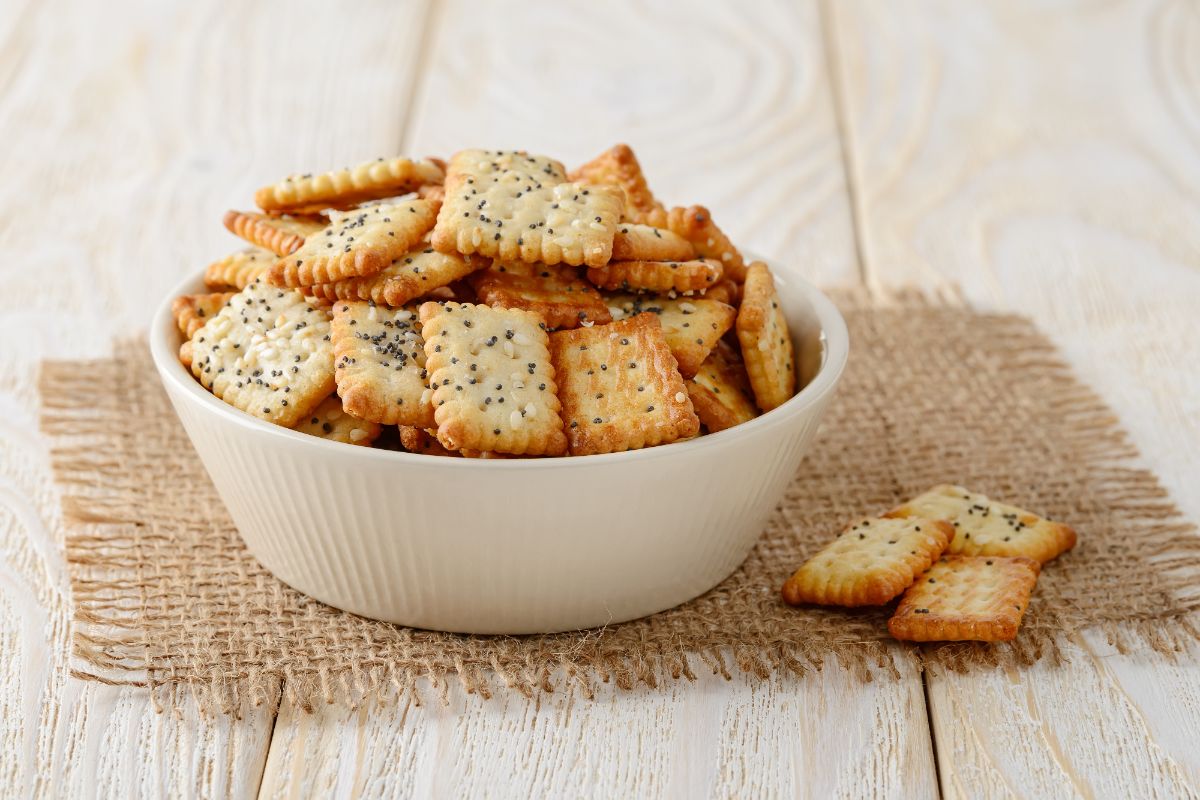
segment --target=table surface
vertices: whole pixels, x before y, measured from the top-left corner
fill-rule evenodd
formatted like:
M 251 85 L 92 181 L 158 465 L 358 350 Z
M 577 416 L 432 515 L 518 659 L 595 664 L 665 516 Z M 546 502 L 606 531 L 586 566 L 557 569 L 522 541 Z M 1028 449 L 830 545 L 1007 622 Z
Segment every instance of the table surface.
M 223 210 L 249 206 L 253 189 L 284 174 L 397 153 L 446 155 L 463 146 L 522 147 L 576 163 L 620 140 L 634 145 L 658 195 L 676 204 L 703 202 L 741 245 L 797 263 L 820 285 L 910 286 L 1033 317 L 1107 400 L 1190 519 L 1200 519 L 1200 13 L 1196 0 L 959 3 L 948 0 L 745 2 L 646 3 L 369 1 L 356 3 L 8 2 L 0 5 L 0 121 L 4 147 L 0 202 L 0 753 L 0 784 L 16 796 L 672 796 L 1200 796 L 1200 657 L 1192 651 L 1173 663 L 1151 652 L 1118 653 L 1099 635 L 1073 638 L 1065 666 L 923 676 L 902 651 L 903 679 L 862 684 L 834 665 L 801 679 L 702 678 L 658 691 L 605 692 L 594 702 L 554 695 L 435 706 L 259 710 L 239 720 L 156 713 L 144 690 L 77 681 L 69 676 L 70 607 L 61 522 L 45 441 L 37 432 L 36 365 L 41 358 L 104 357 L 113 339 L 146 326 L 150 311 L 179 277 L 236 246 L 219 222 Z

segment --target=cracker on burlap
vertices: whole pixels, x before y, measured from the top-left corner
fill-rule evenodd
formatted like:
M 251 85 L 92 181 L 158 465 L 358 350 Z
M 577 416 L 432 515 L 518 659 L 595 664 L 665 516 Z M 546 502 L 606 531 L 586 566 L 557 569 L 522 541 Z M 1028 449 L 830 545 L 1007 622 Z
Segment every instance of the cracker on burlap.
M 570 176 L 571 180 L 592 185 L 611 186 L 621 189 L 625 200 L 625 208 L 622 220 L 660 227 L 667 226 L 667 213 L 662 204 L 657 201 L 650 190 L 637 158 L 629 146 L 623 143 L 616 145 L 573 171 Z
M 376 423 L 360 419 L 346 412 L 341 401 L 337 395 L 332 395 L 321 402 L 292 428 L 296 431 L 329 440 L 355 445 L 368 446 L 379 437 L 382 431 L 382 426 Z
M 587 269 L 587 279 L 600 288 L 617 291 L 676 292 L 688 295 L 702 292 L 719 281 L 722 275 L 720 263 L 710 259 L 697 259 L 688 261 L 612 261 L 602 266 Z
M 192 371 L 202 384 L 222 400 L 254 416 L 285 427 L 292 427 L 335 389 L 335 384 L 328 312 L 308 304 L 301 292 L 273 287 L 259 280 L 239 292 L 192 337 Z
M 632 223 L 624 223 L 619 225 L 614 236 L 612 255 L 612 261 L 685 261 L 695 258 L 696 250 L 690 242 L 672 231 L 647 225 Z
M 440 184 L 444 177 L 443 167 L 434 159 L 411 160 L 407 158 L 398 157 L 389 159 L 380 158 L 351 167 L 318 174 L 311 173 L 292 175 L 273 185 L 257 190 L 254 201 L 266 212 L 311 213 L 329 208 L 342 209 L 350 208 L 365 201 L 402 195 L 427 184 Z
M 793 347 L 786 320 L 770 271 L 763 262 L 753 262 L 747 270 L 742 299 L 736 322 L 737 337 L 741 346 L 742 355 L 758 406 L 763 412 L 770 411 L 794 396 L 796 384 Z
M 550 329 L 568 329 L 591 323 L 606 323 L 611 321 L 610 313 L 604 301 L 594 287 L 580 277 L 578 268 L 562 265 L 527 264 L 523 262 L 494 262 L 490 268 L 473 274 L 470 281 L 479 301 L 493 307 L 522 309 L 539 314 Z
M 647 312 L 658 316 L 667 344 L 677 361 L 680 372 L 686 377 L 694 376 L 724 334 L 733 326 L 737 312 L 731 306 L 706 298 L 671 298 L 662 296 L 627 294 L 605 295 L 608 309 L 614 320 L 629 318 Z
M 188 339 L 225 305 L 236 293 L 230 292 L 185 295 L 175 298 L 172 304 L 172 311 L 177 325 L 182 335 Z
M 915 517 L 903 520 L 865 517 L 847 526 L 840 535 L 803 564 L 784 584 L 782 592 L 784 600 L 791 605 L 806 603 L 852 607 L 886 604 L 903 592 L 942 555 L 953 535 L 953 528 L 943 521 Z
M 616 227 L 624 204 L 619 190 L 606 187 L 590 187 L 566 182 L 565 172 L 559 161 L 518 151 L 492 151 L 473 149 L 459 152 L 451 160 L 446 179 L 445 198 L 431 240 L 437 251 L 481 255 L 505 261 L 599 265 L 609 262 Z
M 433 427 L 434 419 L 427 379 L 424 343 L 415 309 L 392 309 L 367 302 L 335 302 L 331 327 L 335 364 L 337 392 L 346 411 L 356 417 L 378 423 L 410 426 Z
M 369 301 L 381 305 L 399 307 L 421 297 L 468 300 L 472 298 L 462 296 L 461 287 L 442 296 L 438 291 L 485 267 L 489 261 L 475 256 L 463 256 L 457 253 L 441 253 L 434 250 L 426 240 L 393 261 L 382 270 L 372 275 L 303 287 L 303 292 L 331 301 Z
M 754 419 L 758 414 L 743 363 L 737 349 L 721 340 L 701 365 L 694 378 L 685 381 L 696 413 L 701 422 L 711 434 Z
M 335 282 L 339 280 L 378 273 L 420 243 L 432 226 L 439 206 L 434 201 L 414 199 L 395 203 L 374 204 L 341 216 L 321 231 L 309 236 L 302 247 L 277 262 L 270 270 L 270 281 L 276 285 L 293 287 Z
M 269 250 L 257 246 L 253 246 L 229 255 L 210 264 L 205 270 L 204 281 L 206 288 L 214 291 L 241 290 L 266 274 L 277 261 L 276 255 Z
M 224 226 L 231 232 L 252 244 L 267 249 L 280 256 L 288 255 L 301 247 L 307 237 L 325 228 L 327 223 L 323 220 L 286 217 L 276 217 L 261 213 L 230 210 L 223 217 Z
M 1040 571 L 1040 562 L 1026 557 L 972 556 L 945 556 L 918 578 L 905 594 L 895 613 L 888 622 L 888 630 L 896 639 L 921 642 L 942 641 L 1010 641 L 1016 637 Z
M 498 451 L 520 455 L 561 455 L 567 450 L 556 386 L 543 320 L 538 315 L 518 309 L 497 309 L 484 305 L 426 302 L 419 309 L 439 442 L 451 450 Z
M 1044 563 L 1075 546 L 1077 533 L 1068 525 L 1044 519 L 1020 508 L 991 500 L 985 496 L 954 485 L 944 484 L 935 487 L 889 512 L 887 516 L 902 517 L 914 515 L 948 520 L 956 531 L 948 552 L 954 554 L 1008 556 L 1025 556 Z
M 664 444 L 697 435 L 700 426 L 676 363 L 664 337 L 656 315 L 645 313 L 619 322 L 553 333 L 549 342 L 572 455 L 607 453 Z
M 739 283 L 745 280 L 745 263 L 740 253 L 725 234 L 713 223 L 710 212 L 704 207 L 696 205 L 686 208 L 673 208 L 669 213 L 667 227 L 672 231 L 691 242 L 699 256 L 716 260 L 722 265 L 725 275 Z

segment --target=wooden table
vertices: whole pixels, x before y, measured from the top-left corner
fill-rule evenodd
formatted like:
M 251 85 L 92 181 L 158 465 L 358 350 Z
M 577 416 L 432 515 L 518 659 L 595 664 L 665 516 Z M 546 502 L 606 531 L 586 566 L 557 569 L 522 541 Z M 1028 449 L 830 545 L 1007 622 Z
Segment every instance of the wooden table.
M 37 432 L 36 362 L 45 357 L 105 356 L 113 338 L 146 326 L 151 310 L 179 277 L 236 246 L 218 222 L 224 209 L 249 206 L 253 188 L 295 170 L 336 166 L 381 154 L 449 154 L 461 146 L 524 147 L 575 163 L 622 139 L 635 146 L 658 194 L 673 203 L 705 202 L 741 245 L 797 263 L 820 285 L 910 286 L 1032 316 L 1106 398 L 1189 517 L 1200 520 L 1200 3 L 1194 1 L 1029 3 L 938 0 L 656 3 L 431 2 L 290 3 L 8 2 L 0 6 L 0 254 L 0 794 L 68 796 L 730 796 L 1196 796 L 1200 790 L 1200 658 L 1193 651 L 1173 664 L 1149 652 L 1117 653 L 1098 635 L 1075 638 L 1067 666 L 924 677 L 908 662 L 901 681 L 861 684 L 839 669 L 759 683 L 706 677 L 665 690 L 604 693 L 595 703 L 558 697 L 454 700 L 446 707 L 258 711 L 240 720 L 156 713 L 144 691 L 81 682 L 68 676 L 70 609 L 61 522 L 44 440 Z

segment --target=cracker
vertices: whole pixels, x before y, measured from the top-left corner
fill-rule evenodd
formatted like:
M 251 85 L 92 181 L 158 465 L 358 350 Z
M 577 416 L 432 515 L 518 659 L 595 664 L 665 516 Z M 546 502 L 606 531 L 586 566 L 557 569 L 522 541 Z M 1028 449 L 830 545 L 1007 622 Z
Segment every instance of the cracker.
M 235 292 L 215 293 L 186 295 L 175 298 L 172 304 L 172 312 L 182 335 L 188 339 L 226 304 Z
M 854 607 L 886 604 L 903 592 L 940 557 L 953 535 L 953 528 L 943 521 L 915 518 L 901 520 L 869 517 L 857 520 L 800 567 L 784 584 L 782 592 L 784 600 L 791 605 L 806 603 Z
M 497 309 L 484 305 L 427 302 L 419 308 L 439 442 L 451 450 L 494 450 L 521 455 L 562 455 L 566 450 L 554 369 L 549 354 L 547 336 L 540 316 L 520 309 Z
M 608 187 L 590 187 L 566 182 L 564 167 L 555 160 L 518 151 L 489 151 L 472 149 L 459 152 L 451 160 L 446 180 L 445 198 L 432 238 L 434 248 L 442 252 L 474 253 L 505 261 L 601 265 L 610 260 L 614 234 L 622 213 L 623 201 L 619 190 Z
M 194 375 L 220 399 L 252 415 L 285 427 L 292 427 L 335 389 L 329 318 L 327 312 L 308 303 L 300 292 L 273 287 L 260 280 L 248 286 L 235 296 L 192 337 L 193 353 L 191 368 Z
M 916 515 L 946 520 L 954 526 L 956 534 L 947 551 L 952 554 L 1004 556 L 1025 556 L 1044 563 L 1075 546 L 1077 534 L 1070 526 L 1050 521 L 1017 507 L 997 502 L 959 486 L 946 484 L 937 486 L 889 512 L 887 516 L 901 517 Z
M 667 344 L 678 363 L 680 372 L 686 377 L 694 376 L 717 343 L 734 323 L 736 312 L 732 307 L 718 301 L 706 298 L 671 298 L 662 296 L 619 294 L 606 296 L 605 301 L 613 318 L 618 320 L 649 312 L 658 316 Z
M 257 246 L 253 246 L 239 251 L 212 263 L 206 268 L 204 279 L 205 286 L 212 290 L 243 289 L 260 277 L 264 277 L 277 260 L 277 256 L 269 250 Z
M 676 261 L 693 259 L 697 255 L 694 246 L 687 240 L 669 230 L 633 223 L 623 223 L 618 227 L 614 236 L 612 261 L 634 261 L 638 260 L 659 261 Z
M 722 274 L 720 264 L 714 260 L 698 259 L 687 261 L 612 261 L 601 267 L 590 267 L 587 271 L 587 279 L 600 288 L 619 291 L 676 292 L 688 294 L 702 292 L 720 280 Z
M 695 436 L 700 428 L 675 358 L 667 345 L 657 315 L 645 313 L 617 322 L 555 333 L 550 336 L 550 350 L 559 383 L 571 454 L 579 455 L 614 452 L 663 444 Z
M 327 397 L 293 427 L 296 431 L 326 439 L 355 445 L 368 446 L 379 437 L 383 429 L 379 424 L 359 419 L 345 411 L 343 404 L 337 396 Z
M 428 296 L 486 266 L 488 260 L 473 256 L 463 256 L 457 253 L 444 254 L 436 251 L 425 241 L 393 261 L 382 270 L 372 275 L 347 279 L 304 287 L 304 291 L 314 296 L 331 301 L 369 301 L 381 305 L 400 307 L 419 297 Z
M 365 302 L 336 302 L 333 307 L 332 336 L 338 394 L 346 411 L 356 417 L 378 423 L 430 427 L 435 425 L 427 380 L 424 345 L 415 309 L 392 309 Z
M 704 292 L 703 296 L 706 298 L 720 301 L 736 308 L 740 302 L 740 285 L 726 277 Z
M 181 344 L 179 352 L 179 359 L 183 366 L 190 371 L 193 358 L 193 350 L 191 341 L 187 340 Z
M 550 329 L 570 329 L 586 323 L 606 323 L 611 321 L 610 311 L 596 289 L 580 277 L 576 267 L 558 265 L 526 264 L 522 262 L 495 262 L 490 269 L 472 275 L 471 282 L 479 301 L 494 307 L 507 308 L 519 308 L 539 314 Z
M 245 212 L 230 210 L 224 216 L 223 221 L 226 228 L 231 232 L 252 244 L 267 249 L 280 256 L 288 255 L 301 247 L 307 237 L 325 228 L 325 223 L 316 221 L 286 217 L 275 217 L 255 212 Z
M 318 233 L 309 236 L 301 248 L 281 259 L 270 269 L 270 282 L 282 286 L 308 286 L 378 273 L 414 248 L 432 227 L 438 207 L 434 201 L 416 199 L 395 203 L 372 205 L 341 217 Z
M 412 426 L 400 426 L 399 433 L 402 446 L 406 451 L 424 455 L 451 457 L 461 457 L 460 453 L 447 449 L 440 444 L 435 435 L 420 427 Z
M 721 264 L 727 276 L 739 283 L 745 280 L 745 264 L 744 259 L 725 234 L 713 223 L 710 212 L 703 206 L 696 205 L 686 208 L 674 208 L 669 212 L 667 226 L 670 230 L 691 242 L 699 256 L 716 260 Z
M 1040 565 L 1036 560 L 1022 557 L 946 556 L 936 563 L 909 588 L 888 624 L 889 633 L 896 639 L 921 642 L 940 641 L 1007 641 L 1015 639 L 1040 570 Z
M 273 185 L 257 190 L 254 201 L 265 211 L 296 213 L 311 213 L 328 208 L 347 209 L 365 201 L 401 195 L 417 189 L 422 185 L 442 183 L 444 170 L 434 159 L 415 160 L 399 157 L 389 159 L 380 158 L 359 165 L 323 173 L 292 175 Z
M 623 143 L 616 145 L 573 171 L 570 176 L 571 180 L 593 185 L 605 185 L 618 187 L 622 190 L 625 200 L 623 220 L 665 228 L 668 214 L 662 204 L 657 201 L 650 190 L 637 158 L 629 146 Z
M 763 412 L 772 410 L 794 396 L 796 383 L 792 342 L 770 270 L 761 262 L 754 262 L 748 267 L 736 323 L 737 337 L 757 404 Z
M 693 406 L 699 419 L 709 432 L 724 430 L 755 418 L 758 414 L 741 357 L 735 348 L 722 340 L 703 363 L 694 378 L 686 381 Z

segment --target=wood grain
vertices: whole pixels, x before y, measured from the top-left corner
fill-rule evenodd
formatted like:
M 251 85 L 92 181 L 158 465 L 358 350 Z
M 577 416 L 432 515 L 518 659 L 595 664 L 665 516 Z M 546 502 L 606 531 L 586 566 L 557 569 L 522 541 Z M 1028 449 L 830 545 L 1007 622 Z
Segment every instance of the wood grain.
M 424 2 L 358 4 L 353 16 L 321 3 L 266 3 L 234 7 L 214 1 L 183 4 L 51 2 L 0 7 L 0 131 L 5 132 L 4 180 L 0 182 L 0 247 L 9 255 L 0 267 L 0 533 L 0 787 L 0 794 L 15 796 L 251 796 L 257 791 L 274 715 L 261 710 L 240 720 L 197 718 L 194 707 L 185 706 L 180 717 L 157 714 L 142 689 L 84 684 L 68 676 L 70 612 L 60 519 L 43 441 L 37 433 L 36 364 L 40 358 L 104 356 L 113 338 L 142 328 L 171 285 L 239 244 L 219 224 L 224 209 L 249 205 L 253 188 L 295 170 L 340 164 L 396 150 L 411 83 Z
M 909 284 L 954 294 L 959 286 L 971 304 L 1029 314 L 1057 341 L 1079 373 L 1113 405 L 1142 452 L 1193 521 L 1200 518 L 1200 384 L 1189 364 L 1200 364 L 1200 65 L 1200 8 L 1187 2 L 963 3 L 911 0 L 883 5 L 859 1 L 826 4 L 857 222 L 867 279 L 874 286 Z M 947 795 L 1108 796 L 1134 791 L 1155 796 L 1194 796 L 1200 789 L 1200 752 L 1193 739 L 1200 725 L 1200 659 L 1191 652 L 1174 665 L 1151 653 L 1119 654 L 1089 636 L 1077 641 L 1064 668 L 1042 664 L 1016 675 L 937 675 L 927 681 L 943 790 Z

